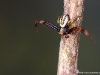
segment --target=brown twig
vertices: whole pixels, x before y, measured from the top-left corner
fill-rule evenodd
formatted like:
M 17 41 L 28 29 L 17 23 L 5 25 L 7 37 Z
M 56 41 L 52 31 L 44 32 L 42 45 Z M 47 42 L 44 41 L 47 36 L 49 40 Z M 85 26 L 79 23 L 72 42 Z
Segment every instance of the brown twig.
M 68 38 L 65 38 L 65 35 L 62 35 L 61 37 L 60 46 L 59 55 L 58 68 L 57 75 L 77 75 L 78 71 L 77 66 L 78 54 L 79 40 L 79 33 L 75 32 L 74 31 L 71 35 L 70 33 Z M 77 26 L 81 26 L 81 24 L 83 13 L 83 6 L 84 0 L 64 0 L 64 14 L 69 14 L 70 18 L 73 19 L 71 18 L 76 17 L 78 18 L 77 19 L 74 24 Z M 80 17 L 77 16 L 82 16 Z

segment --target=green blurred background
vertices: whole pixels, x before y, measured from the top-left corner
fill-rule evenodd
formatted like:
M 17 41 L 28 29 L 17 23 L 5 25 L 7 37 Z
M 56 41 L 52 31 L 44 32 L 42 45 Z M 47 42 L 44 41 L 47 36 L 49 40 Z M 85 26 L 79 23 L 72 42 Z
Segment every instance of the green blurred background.
M 63 0 L 17 0 L 0 0 L 0 75 L 56 75 L 57 70 L 58 58 L 59 49 L 60 35 L 58 35 L 58 33 L 48 27 L 44 25 L 39 25 L 38 27 L 39 31 L 38 33 L 36 32 L 33 24 L 35 20 L 45 19 L 48 20 L 54 24 L 57 25 L 56 21 L 58 16 L 62 14 L 63 12 Z M 100 72 L 100 28 L 100 0 L 85 0 L 84 7 L 84 11 L 82 27 L 88 30 L 91 35 L 95 40 L 95 43 L 92 43 L 85 35 L 81 34 L 79 50 L 78 69 L 83 72 L 85 71 L 88 72 L 95 72 L 99 71 Z M 81 74 L 84 75 L 86 74 Z

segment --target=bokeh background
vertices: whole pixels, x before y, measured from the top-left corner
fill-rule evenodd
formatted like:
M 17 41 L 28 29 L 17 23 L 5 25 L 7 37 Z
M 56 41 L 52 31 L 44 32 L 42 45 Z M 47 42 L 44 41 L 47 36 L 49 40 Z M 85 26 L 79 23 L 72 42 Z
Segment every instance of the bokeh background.
M 33 24 L 35 20 L 45 19 L 48 20 L 54 24 L 57 25 L 56 21 L 58 16 L 62 14 L 63 12 L 63 0 L 0 0 L 0 75 L 56 75 L 57 70 L 58 58 L 59 49 L 60 35 L 57 34 L 57 32 L 44 25 L 38 25 L 39 32 L 38 33 L 36 32 Z M 100 72 L 100 0 L 85 0 L 84 7 L 84 13 L 83 18 L 82 27 L 88 30 L 91 35 L 95 40 L 95 43 L 93 43 L 83 34 L 80 35 L 80 39 L 79 52 L 78 67 L 79 71 L 84 72 Z M 91 75 L 95 75 L 97 74 L 93 74 Z M 84 75 L 86 74 L 81 74 Z M 92 74 L 87 74 L 90 75 Z

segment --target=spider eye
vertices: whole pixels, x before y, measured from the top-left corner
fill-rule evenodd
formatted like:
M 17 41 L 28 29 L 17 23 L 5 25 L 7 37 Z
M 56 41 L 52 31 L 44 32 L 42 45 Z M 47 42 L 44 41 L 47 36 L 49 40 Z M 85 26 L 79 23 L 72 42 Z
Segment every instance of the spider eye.
M 60 25 L 61 27 L 65 27 L 69 20 L 69 16 L 67 15 L 62 15 L 60 19 Z

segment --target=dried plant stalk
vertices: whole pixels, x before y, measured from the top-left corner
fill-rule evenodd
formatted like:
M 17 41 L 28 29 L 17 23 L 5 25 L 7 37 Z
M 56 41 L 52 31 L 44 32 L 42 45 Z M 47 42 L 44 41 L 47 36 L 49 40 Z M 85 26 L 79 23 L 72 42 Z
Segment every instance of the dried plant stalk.
M 77 75 L 78 71 L 77 66 L 78 54 L 79 40 L 79 33 L 75 32 L 74 31 L 71 35 L 70 33 L 68 38 L 65 38 L 65 35 L 61 36 L 60 46 L 59 55 L 58 68 L 57 75 Z M 77 26 L 81 26 L 81 24 L 83 13 L 83 6 L 84 0 L 64 0 L 64 14 L 69 14 L 70 18 L 72 19 L 73 17 L 77 17 L 77 19 L 74 24 Z

